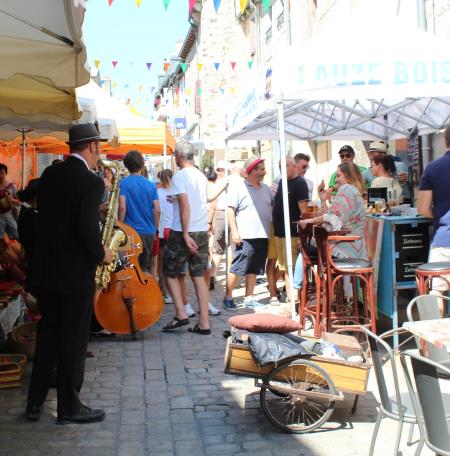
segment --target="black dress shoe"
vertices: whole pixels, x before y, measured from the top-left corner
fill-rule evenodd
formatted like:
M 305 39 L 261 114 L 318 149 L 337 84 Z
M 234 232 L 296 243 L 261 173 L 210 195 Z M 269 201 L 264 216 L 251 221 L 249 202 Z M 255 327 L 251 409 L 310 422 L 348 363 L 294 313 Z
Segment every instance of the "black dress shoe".
M 41 410 L 41 406 L 33 405 L 27 405 L 27 406 L 25 410 L 25 415 L 28 420 L 33 421 L 38 421 L 40 417 Z
M 74 414 L 68 415 L 64 415 L 58 416 L 57 421 L 58 424 L 75 423 L 88 423 L 99 422 L 103 420 L 106 415 L 104 410 L 100 409 L 93 409 L 83 405 L 79 412 Z

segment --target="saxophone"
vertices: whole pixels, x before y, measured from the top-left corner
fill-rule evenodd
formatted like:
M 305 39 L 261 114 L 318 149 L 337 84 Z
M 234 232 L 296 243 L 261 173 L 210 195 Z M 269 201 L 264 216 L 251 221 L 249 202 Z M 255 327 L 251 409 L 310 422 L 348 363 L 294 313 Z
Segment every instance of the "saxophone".
M 115 217 L 117 212 L 119 199 L 120 172 L 120 168 L 115 162 L 107 160 L 102 160 L 98 162 L 101 168 L 107 167 L 112 168 L 116 171 L 113 177 L 113 181 L 108 200 L 108 207 L 104 223 L 102 229 L 102 244 L 110 249 L 112 253 L 112 262 L 109 264 L 102 264 L 96 267 L 95 281 L 97 289 L 105 289 L 110 281 L 111 277 L 111 273 L 115 271 L 117 267 L 119 259 L 119 248 L 127 244 L 127 234 L 120 228 L 115 225 Z

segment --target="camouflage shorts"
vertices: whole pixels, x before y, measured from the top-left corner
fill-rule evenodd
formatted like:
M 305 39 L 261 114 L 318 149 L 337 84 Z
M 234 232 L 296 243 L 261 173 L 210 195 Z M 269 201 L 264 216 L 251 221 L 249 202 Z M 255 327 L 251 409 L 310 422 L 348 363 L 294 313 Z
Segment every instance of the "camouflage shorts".
M 181 232 L 172 230 L 169 237 L 164 251 L 163 270 L 164 274 L 170 277 L 176 277 L 180 272 L 184 263 L 188 261 L 189 270 L 191 277 L 202 277 L 207 269 L 208 259 L 208 236 L 207 232 L 194 232 L 190 233 L 191 238 L 195 241 L 198 247 L 198 252 L 195 256 L 190 253 L 186 245 Z

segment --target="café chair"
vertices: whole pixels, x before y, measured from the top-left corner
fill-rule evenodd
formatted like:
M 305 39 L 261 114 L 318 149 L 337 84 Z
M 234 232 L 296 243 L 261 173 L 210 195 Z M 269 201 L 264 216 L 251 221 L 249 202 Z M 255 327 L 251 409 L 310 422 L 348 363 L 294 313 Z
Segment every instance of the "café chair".
M 431 262 L 429 263 L 425 263 L 417 267 L 415 272 L 419 295 L 424 295 L 429 293 L 432 287 L 432 280 L 435 278 L 439 278 L 447 283 L 447 289 L 450 289 L 450 285 L 449 280 L 444 276 L 450 276 L 450 262 Z
M 441 298 L 442 299 L 450 303 L 450 297 L 432 295 L 428 294 L 415 297 L 410 302 L 407 307 L 407 315 L 408 321 L 427 320 L 438 319 L 442 318 L 441 312 L 439 306 Z M 450 365 L 450 354 L 444 349 L 438 347 L 430 343 L 426 342 L 426 350 L 428 358 L 436 362 Z M 415 336 L 417 347 L 420 348 L 419 338 Z
M 398 426 L 393 455 L 397 456 L 399 449 L 404 422 L 405 423 L 411 424 L 407 444 L 411 446 L 414 426 L 418 422 L 409 392 L 401 393 L 394 352 L 386 340 L 400 333 L 405 333 L 405 329 L 399 328 L 388 331 L 379 336 L 374 333 L 365 327 L 360 327 L 361 331 L 367 336 L 373 371 L 374 371 L 379 392 L 380 402 L 378 408 L 378 414 L 370 445 L 369 456 L 373 455 L 375 450 L 376 441 L 381 423 L 384 418 L 389 418 L 398 422 Z M 417 449 L 415 454 L 418 455 L 423 447 L 424 439 L 421 433 Z
M 314 234 L 318 248 L 318 261 L 321 274 L 322 298 L 322 324 L 323 330 L 328 331 L 345 328 L 347 326 L 367 326 L 376 333 L 376 307 L 374 287 L 374 270 L 370 262 L 357 258 L 333 258 L 333 250 L 340 242 L 352 242 L 360 240 L 360 236 L 347 235 L 342 232 L 329 232 L 321 226 L 314 226 Z M 353 304 L 352 308 L 343 304 L 343 280 L 345 276 L 350 277 L 353 291 Z M 358 300 L 358 281 L 363 292 L 363 316 L 359 315 Z
M 443 371 L 450 377 L 450 369 L 428 358 L 421 356 L 417 350 L 407 350 L 400 354 L 401 362 L 407 385 L 412 399 L 412 403 L 416 416 L 422 417 L 418 421 L 420 436 L 420 441 L 425 443 L 433 452 L 442 456 L 450 456 L 450 435 L 449 431 L 450 409 L 450 394 L 442 394 L 440 386 L 438 372 Z M 406 360 L 410 359 L 412 370 L 412 376 Z M 421 454 L 417 450 L 416 455 Z M 413 382 L 411 377 L 415 378 Z
M 309 224 L 304 228 L 298 226 L 298 230 L 300 243 L 300 255 L 302 255 L 303 282 L 300 292 L 300 322 L 304 329 L 306 317 L 308 317 L 313 321 L 314 331 L 314 336 L 320 337 L 321 309 L 321 284 L 318 270 L 317 269 L 317 255 L 311 255 L 313 235 L 313 225 Z

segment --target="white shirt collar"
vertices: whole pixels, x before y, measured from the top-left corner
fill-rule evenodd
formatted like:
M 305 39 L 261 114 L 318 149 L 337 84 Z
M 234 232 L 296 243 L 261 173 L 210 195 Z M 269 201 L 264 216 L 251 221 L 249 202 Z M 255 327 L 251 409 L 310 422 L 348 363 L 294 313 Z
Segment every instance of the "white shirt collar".
M 85 163 L 86 167 L 87 167 L 89 171 L 90 170 L 89 166 L 87 162 L 80 154 L 76 153 L 73 153 L 70 155 L 79 159 Z

